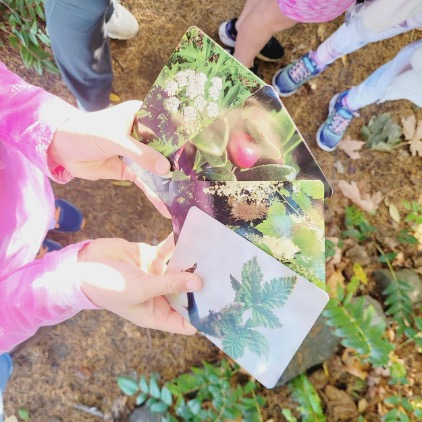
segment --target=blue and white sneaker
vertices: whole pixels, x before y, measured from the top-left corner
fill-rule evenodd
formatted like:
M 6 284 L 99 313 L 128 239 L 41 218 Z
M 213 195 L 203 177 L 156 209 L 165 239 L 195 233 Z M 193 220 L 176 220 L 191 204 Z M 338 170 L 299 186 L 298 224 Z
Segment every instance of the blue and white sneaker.
M 316 135 L 316 140 L 319 147 L 325 151 L 331 151 L 335 150 L 340 142 L 353 118 L 359 116 L 358 112 L 349 108 L 343 104 L 343 100 L 349 92 L 349 89 L 332 97 L 329 106 L 329 113 L 327 118 L 323 124 L 319 128 Z
M 272 84 L 276 92 L 282 97 L 286 97 L 291 95 L 296 92 L 299 88 L 311 79 L 319 75 L 324 69 L 318 69 L 314 60 L 310 57 L 310 53 L 307 53 L 297 61 L 292 63 L 276 72 L 272 80 Z

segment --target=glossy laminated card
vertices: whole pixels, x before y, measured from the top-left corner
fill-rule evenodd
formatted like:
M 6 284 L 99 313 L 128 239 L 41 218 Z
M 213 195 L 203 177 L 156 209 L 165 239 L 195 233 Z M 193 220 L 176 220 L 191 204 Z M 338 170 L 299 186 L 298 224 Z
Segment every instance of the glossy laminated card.
M 169 263 L 167 271 L 175 272 L 188 270 L 197 274 L 203 279 L 204 287 L 200 292 L 170 295 L 166 298 L 175 309 L 204 335 L 246 370 L 267 388 L 274 387 L 325 306 L 328 300 L 328 294 L 247 240 L 196 207 L 191 207 L 178 239 L 175 251 Z
M 190 27 L 158 76 L 136 116 L 133 131 L 133 137 L 163 153 L 171 163 L 173 172 L 170 179 L 161 178 L 134 166 L 138 174 L 144 181 L 165 203 L 169 202 L 168 194 L 169 180 L 250 181 L 269 181 L 320 180 L 324 185 L 324 197 L 331 196 L 332 189 L 299 132 L 293 121 L 272 87 L 267 85 L 196 27 Z
M 228 182 L 190 181 L 170 182 L 169 189 L 171 200 L 169 204 L 176 241 L 177 240 L 190 208 L 195 206 L 238 234 L 320 288 L 325 289 L 325 236 L 324 213 L 324 186 L 320 180 L 296 180 L 291 182 L 269 181 L 235 181 Z

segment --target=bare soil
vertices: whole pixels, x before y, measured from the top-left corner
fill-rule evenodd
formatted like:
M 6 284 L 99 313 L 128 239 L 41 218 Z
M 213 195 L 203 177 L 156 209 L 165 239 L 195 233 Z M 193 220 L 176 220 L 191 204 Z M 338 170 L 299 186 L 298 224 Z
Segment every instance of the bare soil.
M 119 375 L 160 373 L 164 381 L 172 378 L 205 360 L 214 361 L 220 356 L 218 350 L 200 334 L 190 338 L 139 328 L 106 311 L 86 311 L 54 328 L 37 344 L 24 350 L 16 357 L 15 370 L 5 397 L 5 410 L 7 415 L 17 414 L 19 408 L 28 409 L 31 421 L 50 422 L 97 421 L 97 417 L 73 408 L 77 403 L 108 413 L 121 402 L 125 410 L 117 420 L 125 420 L 132 403 L 125 403 L 115 381 Z M 318 149 L 314 140 L 317 128 L 326 117 L 328 102 L 333 95 L 359 83 L 382 64 L 393 58 L 402 47 L 422 36 L 421 31 L 413 31 L 388 40 L 370 45 L 333 64 L 310 86 L 306 86 L 297 93 L 283 101 L 322 168 L 333 185 L 335 193 L 327 202 L 327 235 L 339 237 L 342 221 L 341 210 L 348 202 L 335 186 L 338 179 L 365 181 L 369 192 L 379 191 L 400 207 L 402 199 L 417 200 L 422 184 L 422 166 L 420 157 L 411 157 L 404 147 L 391 154 L 365 150 L 361 159 L 353 161 L 342 152 L 327 153 Z M 112 42 L 113 65 L 115 74 L 114 90 L 124 100 L 144 98 L 162 67 L 188 26 L 195 25 L 217 40 L 217 27 L 222 21 L 239 14 L 244 1 L 220 2 L 201 2 L 190 0 L 158 1 L 148 0 L 123 2 L 134 14 L 140 23 L 139 35 L 127 42 Z M 65 186 L 53 185 L 56 195 L 72 201 L 85 213 L 87 224 L 83 232 L 73 235 L 52 233 L 51 237 L 66 245 L 83 239 L 103 237 L 122 237 L 128 240 L 156 244 L 171 231 L 171 223 L 159 215 L 136 186 L 118 186 L 109 181 L 94 182 L 75 180 Z M 325 364 L 325 368 L 314 371 L 311 378 L 323 396 L 329 420 L 354 420 L 353 413 L 339 413 L 339 409 L 356 408 L 356 398 L 350 400 L 333 393 L 332 387 L 342 391 L 350 398 L 354 377 L 347 373 L 340 358 L 340 353 Z M 274 72 L 281 66 L 297 58 L 329 36 L 343 21 L 339 19 L 323 25 L 300 25 L 277 35 L 287 51 L 281 65 L 260 63 L 264 78 L 269 83 Z M 58 76 L 48 74 L 41 76 L 24 68 L 17 53 L 4 46 L 0 50 L 0 56 L 11 69 L 33 84 L 38 85 L 74 104 L 74 99 Z M 360 139 L 360 129 L 372 116 L 389 111 L 396 120 L 414 113 L 422 120 L 422 110 L 404 100 L 366 107 L 347 132 L 354 139 Z M 264 419 L 284 420 L 280 410 L 284 407 L 295 408 L 286 387 L 279 387 L 271 391 L 261 390 L 269 403 L 263 411 Z M 393 229 L 387 207 L 382 204 L 372 222 L 388 236 Z M 422 379 L 421 368 L 412 349 L 404 348 L 401 353 L 414 364 L 416 379 Z M 364 420 L 380 420 L 380 407 L 373 404 Z M 343 175 L 336 172 L 335 162 L 341 162 L 345 170 Z M 365 269 L 369 271 L 379 265 L 372 261 Z

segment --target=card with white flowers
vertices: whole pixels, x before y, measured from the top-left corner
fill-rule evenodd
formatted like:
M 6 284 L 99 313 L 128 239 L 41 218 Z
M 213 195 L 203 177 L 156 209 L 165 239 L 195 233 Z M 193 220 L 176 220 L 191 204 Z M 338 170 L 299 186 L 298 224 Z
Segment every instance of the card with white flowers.
M 133 137 L 154 148 L 169 158 L 172 168 L 172 180 L 250 181 L 271 180 L 282 180 L 291 181 L 300 179 L 321 180 L 324 185 L 324 197 L 331 196 L 332 189 L 290 116 L 273 89 L 197 28 L 192 26 L 186 33 L 155 81 L 136 117 L 133 132 Z M 168 181 L 136 169 L 150 188 L 168 204 Z
M 324 201 L 324 186 L 320 180 L 297 180 L 292 182 L 280 181 L 240 181 L 232 182 L 191 181 L 170 182 L 170 193 L 171 199 L 170 208 L 176 243 L 189 211 L 193 207 L 197 207 L 227 227 L 317 286 L 325 290 L 325 252 Z

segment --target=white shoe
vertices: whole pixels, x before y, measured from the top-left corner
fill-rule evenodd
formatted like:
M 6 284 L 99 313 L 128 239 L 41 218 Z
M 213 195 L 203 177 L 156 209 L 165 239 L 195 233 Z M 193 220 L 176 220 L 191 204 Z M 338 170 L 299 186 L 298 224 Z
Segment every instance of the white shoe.
M 139 27 L 138 23 L 133 15 L 125 7 L 120 4 L 120 0 L 112 0 L 114 10 L 108 22 L 106 22 L 106 28 L 108 33 L 108 37 L 112 39 L 123 40 L 127 40 L 133 37 L 138 33 Z

